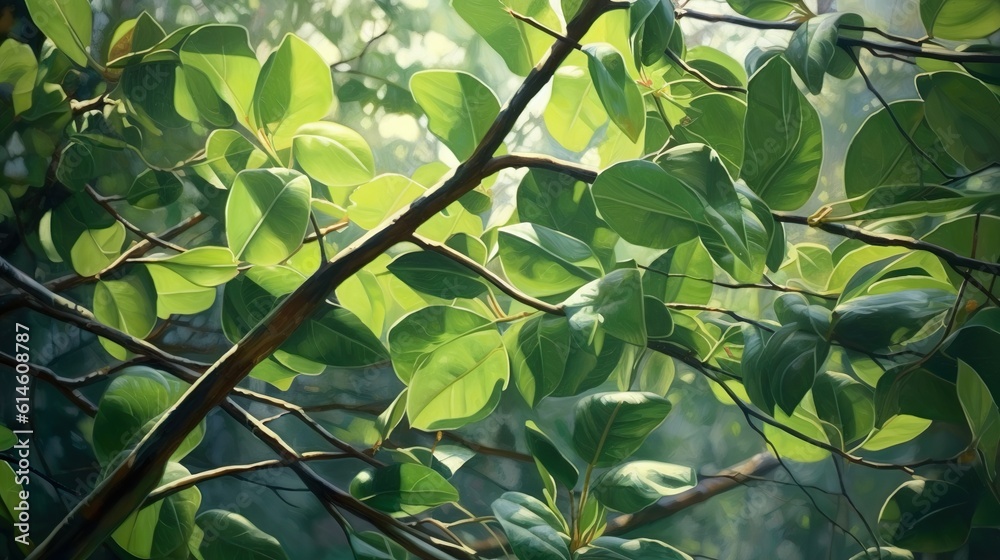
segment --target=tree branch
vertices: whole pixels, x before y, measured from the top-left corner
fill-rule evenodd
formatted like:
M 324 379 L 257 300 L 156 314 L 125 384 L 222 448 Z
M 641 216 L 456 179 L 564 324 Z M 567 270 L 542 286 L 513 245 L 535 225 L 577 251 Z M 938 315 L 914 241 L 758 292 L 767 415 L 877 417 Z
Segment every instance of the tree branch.
M 769 453 L 764 452 L 756 455 L 715 475 L 701 478 L 695 487 L 679 494 L 662 498 L 653 505 L 637 513 L 621 515 L 609 521 L 605 533 L 609 535 L 621 535 L 626 534 L 640 527 L 670 516 L 687 508 L 740 486 L 746 481 L 766 474 L 779 466 L 777 458 Z
M 548 313 L 563 314 L 561 308 L 544 302 L 520 291 L 511 285 L 507 281 L 475 261 L 467 258 L 461 253 L 445 245 L 431 240 L 414 233 L 410 241 L 426 250 L 432 251 L 447 257 L 478 274 L 513 299 L 534 308 Z
M 995 64 L 1000 62 L 1000 55 L 989 53 L 955 51 L 939 48 L 932 48 L 925 46 L 922 42 L 918 45 L 907 44 L 897 45 L 839 36 L 837 40 L 838 45 L 845 48 L 857 47 L 905 56 L 941 60 L 960 63 L 978 62 Z M 784 21 L 779 22 L 758 20 L 733 15 L 721 14 L 712 14 L 685 9 L 679 9 L 675 11 L 676 19 L 692 19 L 715 23 L 727 23 L 747 28 L 763 30 L 775 30 L 796 31 L 802 22 Z M 900 40 L 895 37 L 891 40 Z
M 484 176 L 483 168 L 490 160 L 529 103 L 547 83 L 573 48 L 559 40 L 529 74 L 486 132 L 471 156 L 438 185 L 336 255 L 289 295 L 240 341 L 195 382 L 176 404 L 161 417 L 144 438 L 89 496 L 80 503 L 35 550 L 29 558 L 62 558 L 73 560 L 85 558 L 139 505 L 151 489 L 150 484 L 188 433 L 197 426 L 210 410 L 224 401 L 229 393 L 252 368 L 279 347 L 325 300 L 328 293 L 395 244 L 406 239 L 417 227 L 473 189 Z M 603 13 L 630 4 L 605 0 L 588 0 L 568 26 L 567 36 L 577 42 Z M 466 557 L 459 551 L 428 550 L 426 543 L 405 532 L 388 533 L 412 552 L 426 558 Z M 364 517 L 370 521 L 380 519 L 365 508 Z M 319 482 L 311 480 L 306 485 L 318 486 Z M 296 463 L 294 469 L 309 469 Z
M 181 253 L 187 251 L 183 247 L 161 239 L 152 234 L 146 232 L 128 221 L 111 205 L 110 201 L 101 195 L 89 185 L 85 185 L 85 189 L 92 199 L 103 208 L 117 221 L 123 225 L 128 230 L 149 242 Z

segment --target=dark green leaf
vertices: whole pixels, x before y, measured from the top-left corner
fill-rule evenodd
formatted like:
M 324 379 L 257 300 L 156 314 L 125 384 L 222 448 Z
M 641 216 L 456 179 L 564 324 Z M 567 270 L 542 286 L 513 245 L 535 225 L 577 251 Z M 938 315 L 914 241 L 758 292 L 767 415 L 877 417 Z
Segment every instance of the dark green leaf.
M 694 470 L 689 467 L 653 461 L 633 461 L 616 467 L 600 475 L 594 482 L 594 496 L 609 508 L 625 513 L 634 513 L 651 505 L 664 496 L 674 495 L 693 488 L 697 482 Z
M 430 508 L 450 502 L 457 502 L 459 498 L 458 491 L 439 473 L 424 465 L 405 463 L 374 469 L 367 469 L 358 474 L 351 483 L 350 488 L 351 495 L 372 507 L 395 516 L 415 515 Z
M 598 467 L 611 466 L 632 455 L 655 428 L 661 424 L 671 409 L 671 403 L 667 399 L 651 393 L 617 392 L 592 395 L 580 401 L 576 407 L 573 440 L 574 449 L 585 461 Z

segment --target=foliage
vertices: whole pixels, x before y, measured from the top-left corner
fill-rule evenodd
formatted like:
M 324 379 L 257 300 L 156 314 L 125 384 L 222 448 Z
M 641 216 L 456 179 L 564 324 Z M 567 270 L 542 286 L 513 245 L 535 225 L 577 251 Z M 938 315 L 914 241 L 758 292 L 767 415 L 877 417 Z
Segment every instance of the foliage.
M 905 474 L 876 488 L 881 511 L 853 509 L 862 532 L 842 550 L 855 558 L 897 558 L 970 549 L 1000 531 L 1000 389 L 994 355 L 999 340 L 1000 112 L 997 47 L 982 41 L 1000 30 L 1000 12 L 965 0 L 920 0 L 918 12 L 929 38 L 908 39 L 865 27 L 865 13 L 816 13 L 803 1 L 727 0 L 737 26 L 791 31 L 785 48 L 756 52 L 743 61 L 693 42 L 688 20 L 724 21 L 662 0 L 452 0 L 447 15 L 522 85 L 516 91 L 474 62 L 460 69 L 401 64 L 383 77 L 354 69 L 361 57 L 392 58 L 371 38 L 356 57 L 333 60 L 310 36 L 270 34 L 242 17 L 175 27 L 144 12 L 114 22 L 96 43 L 94 14 L 85 0 L 29 0 L 29 12 L 48 42 L 37 54 L 11 37 L 0 44 L 0 212 L 5 279 L 15 287 L 0 303 L 5 314 L 31 310 L 79 327 L 97 336 L 102 371 L 70 378 L 36 366 L 32 372 L 94 418 L 65 428 L 90 445 L 105 492 L 121 491 L 129 501 L 111 527 L 89 534 L 86 515 L 53 530 L 71 543 L 10 547 L 11 554 L 93 552 L 104 539 L 119 558 L 288 558 L 287 545 L 303 535 L 268 534 L 238 510 L 202 507 L 202 484 L 235 472 L 290 468 L 333 515 L 356 559 L 461 558 L 507 551 L 521 559 L 691 558 L 641 525 L 622 539 L 625 514 L 651 515 L 699 486 L 700 465 L 666 462 L 672 452 L 647 443 L 684 405 L 674 377 L 699 375 L 782 459 L 809 465 L 832 458 L 845 497 L 842 463 Z M 203 413 L 218 404 L 282 458 L 195 475 L 188 455 L 220 437 Z M 302 383 L 377 377 L 391 392 L 386 400 L 330 404 L 349 421 L 317 420 L 293 399 Z M 878 105 L 839 153 L 818 101 L 863 82 Z M 461 468 L 479 454 L 533 463 L 538 477 L 504 493 L 468 491 Z M 884 52 L 916 64 L 911 98 L 886 102 L 867 71 Z M 524 416 L 504 448 L 476 444 L 463 435 L 514 410 Z M 423 126 L 423 166 L 410 163 L 378 120 Z M 296 418 L 321 439 L 307 438 L 235 403 L 238 396 Z M 192 324 L 223 341 L 203 352 L 170 342 Z M 342 460 L 350 482 L 318 474 L 305 462 Z M 25 485 L 2 468 L 0 482 L 4 505 Z M 568 161 L 524 151 L 532 133 Z M 572 413 L 556 420 L 546 410 L 553 403 L 570 403 Z M 371 10 L 391 19 L 402 9 L 387 0 Z M 547 105 L 527 103 L 551 80 Z M 137 489 L 113 486 L 135 468 Z M 843 189 L 830 189 L 828 177 L 843 171 Z M 303 451 L 317 442 L 335 446 L 336 452 Z M 80 388 L 114 377 L 99 393 Z M 355 531 L 356 519 L 379 531 Z

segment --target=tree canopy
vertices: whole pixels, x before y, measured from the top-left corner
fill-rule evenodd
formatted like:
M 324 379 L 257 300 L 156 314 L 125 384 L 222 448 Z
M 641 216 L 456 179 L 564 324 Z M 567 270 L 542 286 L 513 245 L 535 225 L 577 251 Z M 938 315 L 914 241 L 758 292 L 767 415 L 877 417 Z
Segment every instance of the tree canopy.
M 861 1 L 747 0 L 413 0 L 174 3 L 27 0 L 27 11 L 8 11 L 0 53 L 0 231 L 0 311 L 10 334 L 2 352 L 5 415 L 0 426 L 0 524 L 9 558 L 231 559 L 352 558 L 368 560 L 508 558 L 555 560 L 832 557 L 851 559 L 980 558 L 1000 547 L 1000 286 L 1000 3 L 959 0 L 891 1 L 894 16 Z M 30 469 L 21 460 L 22 434 L 30 433 Z M 761 534 L 772 514 L 786 536 Z M 748 492 L 771 487 L 760 505 Z

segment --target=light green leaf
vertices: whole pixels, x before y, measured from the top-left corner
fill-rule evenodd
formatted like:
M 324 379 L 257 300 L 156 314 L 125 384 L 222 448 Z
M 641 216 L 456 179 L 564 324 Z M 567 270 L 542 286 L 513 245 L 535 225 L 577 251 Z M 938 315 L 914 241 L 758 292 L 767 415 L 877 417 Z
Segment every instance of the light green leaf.
M 184 41 L 180 49 L 180 58 L 183 64 L 201 72 L 206 76 L 216 94 L 231 107 L 241 122 L 248 122 L 256 83 L 260 70 L 260 65 L 250 45 L 246 28 L 236 25 L 213 24 L 200 27 L 191 33 Z
M 929 35 L 933 37 L 952 40 L 975 39 L 986 37 L 1000 29 L 1000 5 L 994 2 L 983 2 L 976 0 L 919 0 L 921 19 Z
M 749 81 L 744 143 L 747 147 L 741 174 L 748 186 L 773 210 L 796 210 L 809 200 L 817 184 L 823 153 L 822 133 L 818 114 L 794 83 L 790 66 L 782 58 L 776 57 L 768 61 Z
M 32 96 L 38 69 L 38 63 L 30 46 L 21 43 L 15 40 L 5 40 L 0 45 L 0 83 L 4 92 L 4 102 L 8 95 L 13 103 L 13 115 L 18 115 L 29 109 L 32 104 Z
M 71 262 L 78 275 L 85 277 L 92 276 L 102 271 L 120 255 L 122 245 L 125 240 L 126 232 L 124 226 L 117 222 L 110 227 L 103 229 L 88 229 L 83 232 L 73 245 L 70 252 Z
M 588 69 L 580 66 L 562 66 L 554 75 L 551 97 L 544 113 L 544 120 L 547 130 L 558 143 L 570 151 L 579 152 L 589 145 L 596 131 L 608 121 L 608 116 L 595 89 Z
M 591 189 L 598 209 L 610 226 L 627 242 L 656 249 L 667 249 L 697 237 L 699 224 L 707 225 L 704 215 L 705 204 L 679 179 L 670 175 L 656 164 L 641 159 L 616 164 L 601 172 Z
M 509 373 L 509 362 L 500 334 L 493 329 L 464 335 L 441 345 L 430 354 L 419 360 L 411 378 L 407 406 L 407 415 L 413 428 L 427 431 L 455 429 L 484 418 L 490 414 L 498 403 L 501 391 L 507 384 Z
M 616 467 L 600 475 L 594 482 L 594 496 L 607 507 L 624 513 L 633 513 L 653 504 L 661 497 L 677 494 L 693 488 L 697 482 L 694 470 L 688 467 L 655 461 L 632 461 Z
M 197 516 L 196 523 L 204 532 L 205 536 L 201 543 L 199 550 L 205 560 L 288 560 L 287 555 L 276 538 L 262 531 L 247 519 L 237 513 L 216 509 L 203 512 Z
M 96 457 L 104 466 L 113 460 L 119 453 L 137 443 L 153 425 L 156 420 L 181 397 L 188 388 L 186 384 L 157 370 L 143 366 L 129 366 L 116 376 L 100 400 L 93 428 L 93 444 Z M 203 420 L 194 431 L 189 433 L 171 457 L 179 461 L 200 443 L 205 433 L 205 424 Z
M 201 286 L 188 281 L 185 277 L 168 268 L 156 265 L 147 265 L 147 269 L 155 287 L 156 293 L 156 315 L 162 319 L 167 319 L 173 314 L 186 315 L 199 313 L 210 308 L 215 301 L 216 292 L 214 288 Z
M 415 515 L 432 507 L 459 500 L 459 493 L 441 474 L 424 465 L 409 463 L 402 463 L 376 469 L 367 469 L 359 473 L 350 484 L 350 494 L 372 507 L 395 516 Z
M 434 351 L 439 347 L 454 339 L 492 327 L 492 323 L 489 319 L 471 311 L 462 308 L 442 306 L 427 306 L 405 316 L 392 326 L 388 335 L 389 348 L 394 370 L 399 378 L 408 384 L 415 368 L 421 357 Z
M 79 66 L 87 67 L 89 57 L 88 50 L 91 44 L 93 17 L 90 4 L 84 0 L 28 0 L 27 7 L 32 20 L 39 30 L 55 44 L 57 48 Z
M 262 129 L 272 140 L 273 147 L 280 152 L 291 145 L 293 135 L 300 126 L 322 119 L 329 113 L 334 100 L 332 79 L 329 68 L 317 51 L 302 39 L 292 34 L 287 34 L 279 46 L 268 58 L 261 69 L 253 96 L 253 116 L 256 129 Z
M 352 222 L 367 230 L 374 228 L 418 197 L 425 191 L 424 187 L 405 176 L 393 174 L 383 174 L 357 188 L 350 196 L 350 206 L 347 211 Z
M 586 44 L 583 49 L 588 58 L 588 68 L 598 95 L 607 113 L 611 119 L 633 142 L 637 142 L 645 124 L 645 111 L 643 98 L 636 84 L 628 73 L 623 57 L 612 45 L 605 43 Z
M 228 244 L 237 258 L 259 265 L 271 265 L 279 263 L 289 257 L 302 243 L 309 221 L 311 186 L 307 177 L 292 170 L 262 169 L 241 171 L 236 177 L 226 207 L 226 232 Z
M 310 177 L 330 187 L 350 187 L 369 181 L 374 177 L 375 169 L 374 157 L 370 148 L 361 135 L 346 126 L 330 122 L 317 122 L 304 125 L 297 130 L 292 141 L 294 159 L 298 164 Z
M 925 431 L 932 424 L 931 420 L 908 415 L 898 415 L 890 419 L 865 442 L 862 448 L 871 451 L 878 451 L 904 443 L 909 442 Z
M 238 263 L 229 248 L 204 246 L 191 249 L 183 253 L 170 256 L 164 255 L 143 258 L 141 261 L 165 268 L 179 275 L 188 281 L 199 286 L 212 287 L 224 284 L 238 275 Z
M 410 89 L 416 101 L 428 116 L 430 129 L 461 161 L 469 158 L 499 113 L 500 103 L 491 89 L 473 75 L 463 72 L 436 70 L 428 70 L 415 73 L 410 80 Z
M 739 177 L 744 158 L 744 122 L 747 111 L 746 102 L 735 96 L 714 92 L 701 95 L 692 100 L 685 110 L 685 117 L 675 124 L 673 130 L 673 137 L 678 144 L 691 143 L 704 143 L 713 148 L 718 154 L 730 175 L 735 178 Z
M 642 444 L 650 433 L 661 424 L 672 407 L 670 401 L 653 393 L 618 392 L 592 395 L 581 400 L 576 406 L 573 443 L 574 448 L 581 458 L 597 467 L 611 466 L 632 455 Z
M 725 0 L 738 13 L 750 18 L 775 21 L 783 20 L 793 13 L 804 14 L 810 13 L 802 0 Z
M 512 17 L 506 10 L 510 9 L 522 15 L 530 17 L 552 29 L 562 28 L 559 19 L 548 0 L 509 0 L 502 2 L 498 0 L 452 0 L 451 4 L 454 10 L 503 58 L 511 72 L 521 76 L 526 76 L 554 41 L 551 37 L 528 24 Z
M 194 172 L 220 189 L 229 189 L 233 184 L 238 173 L 247 169 L 255 169 L 265 166 L 268 161 L 268 156 L 258 149 L 238 131 L 229 129 L 219 129 L 212 132 L 208 139 L 206 146 L 205 161 L 193 166 Z
M 956 386 L 958 397 L 976 443 L 980 442 L 986 434 L 995 429 L 1000 420 L 1000 413 L 987 386 L 977 372 L 964 362 L 959 360 Z M 982 441 L 984 445 L 996 447 L 996 442 Z
M 114 532 L 112 536 L 116 543 L 134 557 L 168 560 L 180 560 L 188 558 L 188 543 L 195 528 L 195 516 L 201 502 L 201 493 L 197 488 L 192 487 L 173 494 L 130 515 Z M 189 471 L 179 463 L 169 462 L 159 484 L 167 484 L 190 475 Z
M 138 338 L 143 338 L 151 332 L 156 322 L 156 296 L 155 289 L 147 273 L 137 269 L 119 280 L 100 281 L 96 284 L 94 294 L 94 314 L 98 321 Z M 118 359 L 124 359 L 126 354 L 124 349 L 101 338 L 102 343 L 109 352 Z
M 651 263 L 644 274 L 642 281 L 644 294 L 668 303 L 681 303 L 706 304 L 710 301 L 713 290 L 712 284 L 705 280 L 711 280 L 714 275 L 713 264 L 709 255 L 699 240 L 691 240 L 670 249 Z
M 545 227 L 528 223 L 522 223 L 500 228 L 497 239 L 499 260 L 508 279 L 517 287 L 536 297 L 556 299 L 603 275 L 603 268 L 591 249 L 583 242 Z

